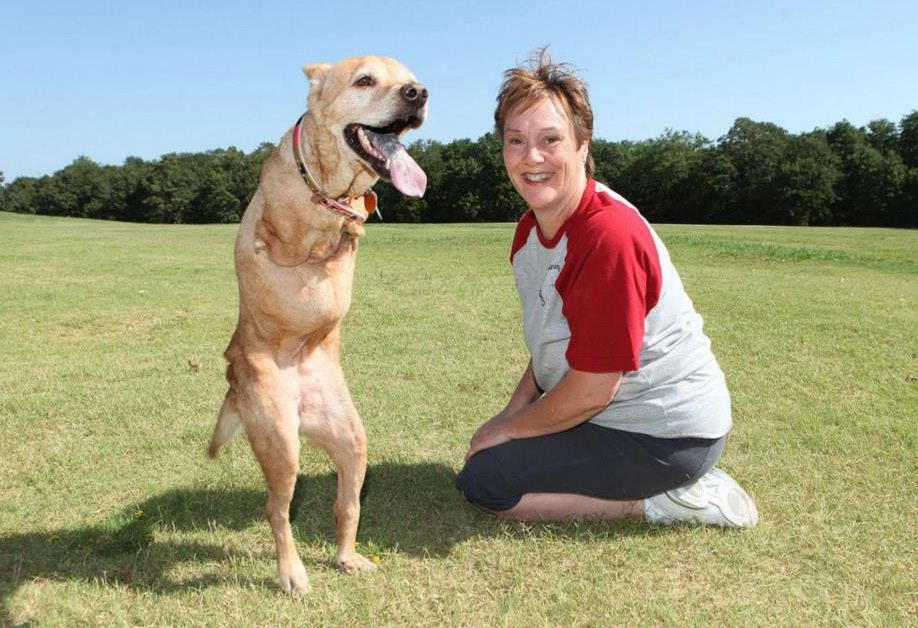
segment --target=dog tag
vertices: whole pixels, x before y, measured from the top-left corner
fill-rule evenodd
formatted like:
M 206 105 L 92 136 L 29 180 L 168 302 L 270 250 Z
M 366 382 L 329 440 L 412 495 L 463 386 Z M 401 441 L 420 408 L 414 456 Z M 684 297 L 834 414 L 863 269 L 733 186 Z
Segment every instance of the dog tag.
M 378 204 L 378 199 L 376 194 L 373 190 L 369 190 L 363 195 L 364 207 L 368 216 L 372 213 L 376 214 L 377 218 L 381 221 L 383 220 Z

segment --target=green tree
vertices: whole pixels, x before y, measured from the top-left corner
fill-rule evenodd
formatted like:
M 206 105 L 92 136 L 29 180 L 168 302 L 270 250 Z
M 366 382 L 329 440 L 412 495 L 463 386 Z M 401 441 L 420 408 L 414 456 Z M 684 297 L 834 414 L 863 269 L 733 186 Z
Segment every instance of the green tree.
M 918 227 L 918 168 L 908 168 L 905 173 L 899 192 L 890 209 L 887 222 L 890 226 L 905 227 Z
M 902 118 L 898 126 L 899 131 L 898 152 L 905 170 L 900 188 L 889 213 L 889 224 L 904 227 L 918 227 L 918 110 L 914 110 Z
M 700 150 L 682 185 L 682 196 L 685 206 L 684 219 L 679 222 L 706 223 L 715 223 L 728 222 L 735 214 L 733 209 L 736 205 L 736 197 L 734 183 L 737 177 L 736 169 L 727 154 L 716 146 L 708 146 Z
M 482 163 L 478 144 L 469 139 L 460 139 L 444 145 L 442 152 L 443 177 L 438 187 L 428 186 L 427 202 L 431 210 L 428 218 L 435 222 L 461 222 L 477 220 L 482 205 L 479 186 Z
M 70 216 L 76 203 L 75 195 L 62 184 L 61 171 L 57 171 L 53 176 L 46 175 L 37 179 L 35 199 L 36 205 L 36 213 L 57 216 Z
M 719 141 L 719 147 L 730 160 L 735 170 L 733 185 L 735 197 L 732 209 L 724 218 L 730 223 L 744 223 L 761 222 L 764 215 L 774 216 L 775 206 L 781 199 L 775 182 L 790 137 L 784 129 L 771 123 L 757 122 L 740 117 Z
M 183 216 L 183 221 L 191 223 L 224 223 L 238 221 L 245 207 L 248 196 L 240 186 L 245 181 L 247 172 L 245 155 L 233 146 L 228 149 L 219 149 L 197 156 L 194 166 L 198 175 L 192 186 L 195 192 L 187 207 Z
M 177 223 L 197 220 L 200 213 L 195 203 L 208 175 L 208 156 L 200 154 L 173 154 L 165 154 L 159 161 L 153 164 L 152 172 L 145 182 L 147 187 L 141 201 L 140 214 L 142 220 L 146 222 Z
M 110 173 L 111 171 L 82 155 L 54 176 L 58 202 L 57 213 L 61 215 L 92 218 L 113 218 L 110 208 L 113 203 L 113 191 Z
M 133 222 L 142 222 L 146 219 L 143 211 L 144 201 L 152 186 L 154 164 L 132 155 L 126 159 L 123 165 L 118 171 L 118 176 L 112 184 L 118 191 L 115 197 L 121 200 L 113 209 L 118 219 Z
M 832 224 L 832 204 L 835 199 L 835 184 L 841 176 L 837 159 L 830 149 L 823 133 L 815 132 L 791 137 L 787 144 L 774 181 L 778 197 L 772 211 L 762 217 L 763 222 L 799 225 L 822 224 Z
M 914 110 L 902 118 L 899 124 L 899 154 L 906 167 L 910 168 L 914 168 L 918 167 L 918 110 Z
M 836 224 L 871 225 L 887 224 L 890 220 L 886 213 L 899 194 L 905 175 L 905 168 L 899 155 L 893 152 L 884 153 L 871 145 L 866 129 L 855 127 L 845 120 L 831 127 L 826 134 L 829 145 L 838 158 L 841 176 L 836 186 L 837 199 L 832 210 Z
M 899 140 L 899 132 L 896 124 L 889 120 L 884 118 L 871 121 L 867 125 L 867 133 L 866 138 L 869 144 L 875 149 L 884 154 L 898 152 Z
M 4 186 L 2 197 L 0 197 L 0 210 L 4 211 L 28 214 L 33 214 L 37 213 L 36 195 L 37 193 L 37 179 L 30 177 L 18 177 L 9 184 Z
M 635 159 L 637 151 L 634 143 L 626 141 L 620 142 L 612 142 L 600 139 L 594 139 L 591 144 L 590 151 L 595 163 L 594 179 L 607 185 L 624 195 L 628 195 L 625 189 L 627 185 L 624 173 L 630 168 L 631 162 Z
M 518 220 L 526 208 L 525 203 L 515 190 L 506 173 L 503 159 L 501 139 L 495 134 L 488 132 L 476 141 L 481 161 L 481 168 L 478 173 L 479 196 L 482 206 L 479 216 L 481 220 L 495 222 Z
M 710 143 L 701 135 L 668 130 L 658 138 L 641 142 L 633 146 L 631 159 L 621 175 L 624 189 L 620 191 L 641 210 L 649 220 L 660 222 L 686 222 L 693 210 L 686 207 L 685 191 L 696 163 L 700 158 L 702 149 Z
M 264 162 L 274 149 L 275 145 L 269 142 L 263 142 L 252 152 L 244 156 L 240 169 L 234 179 L 234 193 L 239 201 L 240 219 L 249 203 L 259 183 L 262 168 Z

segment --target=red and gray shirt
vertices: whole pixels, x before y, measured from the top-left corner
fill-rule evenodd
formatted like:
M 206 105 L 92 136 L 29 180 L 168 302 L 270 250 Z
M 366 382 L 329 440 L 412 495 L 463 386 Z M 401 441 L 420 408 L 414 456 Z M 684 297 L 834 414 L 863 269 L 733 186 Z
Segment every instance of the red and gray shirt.
M 531 355 L 536 384 L 545 392 L 557 385 L 570 369 L 598 373 L 622 371 L 624 376 L 613 402 L 590 420 L 603 426 L 661 437 L 689 437 L 720 438 L 731 429 L 730 400 L 725 381 L 702 328 L 702 319 L 695 310 L 661 240 L 632 204 L 605 186 L 590 179 L 578 207 L 550 241 L 542 236 L 532 210 L 526 212 L 517 225 L 512 247 L 511 260 L 522 305 L 525 340 Z

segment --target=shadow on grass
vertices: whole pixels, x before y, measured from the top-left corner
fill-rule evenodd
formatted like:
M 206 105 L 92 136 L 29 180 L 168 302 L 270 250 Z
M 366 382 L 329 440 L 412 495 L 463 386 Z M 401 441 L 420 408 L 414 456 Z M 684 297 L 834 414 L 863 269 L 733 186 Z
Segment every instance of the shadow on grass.
M 104 523 L 84 528 L 0 536 L 0 616 L 12 625 L 7 602 L 20 585 L 38 580 L 95 582 L 160 593 L 238 583 L 216 571 L 191 580 L 175 580 L 174 571 L 184 563 L 227 562 L 252 556 L 246 548 L 233 547 L 232 543 L 197 541 L 174 542 L 164 538 L 176 532 L 194 532 L 217 535 L 222 530 L 238 531 L 260 525 L 270 547 L 267 558 L 273 559 L 273 543 L 262 513 L 267 493 L 260 487 L 256 489 L 175 489 L 130 506 Z M 428 558 L 446 557 L 455 545 L 471 538 L 500 535 L 530 539 L 533 528 L 501 522 L 470 507 L 454 487 L 455 470 L 440 464 L 382 463 L 369 467 L 362 497 L 363 507 L 359 538 L 364 553 L 396 553 Z M 336 530 L 331 510 L 336 490 L 336 475 L 332 473 L 298 477 L 294 532 L 299 543 L 329 544 L 328 565 L 330 569 Z M 593 525 L 564 524 L 551 527 L 551 534 L 619 537 L 635 533 L 652 534 L 651 529 L 625 522 Z M 274 586 L 266 579 L 257 585 Z M 317 568 L 307 562 L 307 571 Z

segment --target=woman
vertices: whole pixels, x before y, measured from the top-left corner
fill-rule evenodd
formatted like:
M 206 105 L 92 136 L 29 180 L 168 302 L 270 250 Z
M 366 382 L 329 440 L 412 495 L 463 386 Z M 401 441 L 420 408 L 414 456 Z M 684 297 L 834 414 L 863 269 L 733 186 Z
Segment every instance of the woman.
M 509 179 L 530 208 L 518 222 L 512 246 L 511 260 L 522 305 L 525 341 L 532 357 L 506 407 L 475 431 L 457 485 L 471 502 L 502 517 L 525 520 L 643 518 L 653 523 L 691 522 L 734 527 L 753 527 L 759 517 L 751 498 L 724 472 L 715 468 L 731 426 L 730 401 L 724 377 L 710 349 L 710 342 L 661 241 L 635 208 L 618 194 L 592 179 L 593 164 L 589 151 L 594 121 L 585 84 L 564 65 L 553 64 L 543 50 L 529 67 L 507 70 L 494 117 Z

